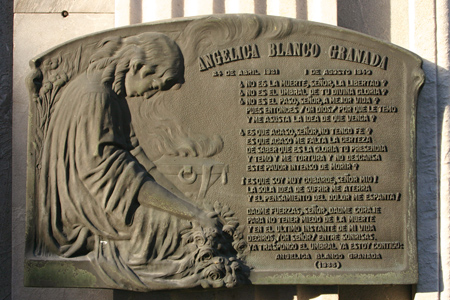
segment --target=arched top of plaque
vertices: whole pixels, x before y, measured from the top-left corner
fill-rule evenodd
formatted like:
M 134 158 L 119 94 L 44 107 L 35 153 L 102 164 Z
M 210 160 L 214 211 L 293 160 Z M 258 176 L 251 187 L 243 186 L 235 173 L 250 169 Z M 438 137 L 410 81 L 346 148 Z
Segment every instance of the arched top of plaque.
M 368 284 L 410 284 L 417 283 L 415 167 L 415 122 L 417 97 L 424 80 L 421 58 L 405 49 L 350 30 L 317 23 L 280 17 L 244 14 L 199 16 L 118 28 L 81 37 L 51 49 L 29 61 L 31 69 L 26 84 L 31 96 L 28 145 L 26 285 L 33 286 L 116 288 L 141 291 L 197 287 L 233 287 L 239 284 Z M 75 276 L 59 276 L 68 272 Z

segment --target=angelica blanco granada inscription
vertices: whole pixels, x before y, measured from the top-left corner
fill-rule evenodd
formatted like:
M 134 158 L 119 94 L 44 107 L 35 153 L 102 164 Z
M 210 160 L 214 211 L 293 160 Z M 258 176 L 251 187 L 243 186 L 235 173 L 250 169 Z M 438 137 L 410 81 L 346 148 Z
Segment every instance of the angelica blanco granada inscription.
M 393 159 L 390 155 L 391 149 L 398 147 L 384 138 L 386 124 L 397 118 L 402 109 L 390 95 L 391 84 L 385 74 L 389 67 L 388 56 L 363 49 L 332 45 L 325 52 L 320 44 L 308 42 L 288 42 L 284 43 L 270 43 L 266 46 L 254 44 L 228 48 L 198 57 L 200 71 L 209 71 L 214 78 L 225 78 L 236 81 L 237 102 L 242 108 L 240 118 L 245 118 L 247 126 L 240 129 L 238 134 L 245 142 L 245 174 L 240 180 L 250 206 L 247 210 L 247 239 L 251 252 L 272 252 L 274 261 L 293 260 L 306 261 L 316 269 L 346 269 L 350 262 L 382 260 L 390 256 L 391 252 L 405 249 L 404 240 L 388 240 L 384 233 L 390 225 L 386 223 L 385 212 L 395 209 L 402 200 L 402 189 L 386 188 L 387 175 L 377 171 Z M 332 68 L 333 63 L 325 68 L 301 66 L 295 71 L 278 66 L 274 68 L 271 61 L 281 57 L 301 57 L 303 62 L 312 62 L 317 59 L 346 62 L 345 67 Z M 220 65 L 258 58 L 261 68 L 216 68 Z

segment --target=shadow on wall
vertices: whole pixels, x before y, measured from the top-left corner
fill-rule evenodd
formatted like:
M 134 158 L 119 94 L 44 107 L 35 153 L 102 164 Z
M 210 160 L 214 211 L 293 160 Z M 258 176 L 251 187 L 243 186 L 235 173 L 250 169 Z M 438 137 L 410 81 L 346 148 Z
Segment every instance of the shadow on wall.
M 184 4 L 185 6 L 184 0 L 171 0 L 172 10 L 171 14 L 172 18 L 183 17 L 184 15 Z M 225 12 L 225 0 L 213 0 L 213 14 L 224 14 Z M 141 1 L 143 0 L 139 0 L 137 1 Z
M 443 291 L 442 275 L 442 268 L 440 256 L 439 241 L 439 180 L 440 148 L 442 121 L 443 112 L 445 108 L 439 99 L 438 95 L 436 74 L 444 72 L 449 73 L 449 71 L 439 67 L 433 62 L 423 59 L 423 69 L 425 73 L 426 80 L 418 99 L 416 128 L 417 134 L 417 212 L 417 238 L 418 250 L 419 282 L 417 286 L 417 293 L 430 293 Z
M 337 4 L 338 26 L 350 29 L 364 33 L 381 39 L 387 41 L 391 41 L 391 9 L 390 0 L 379 0 L 375 1 L 371 0 L 337 0 Z
M 0 299 L 9 299 L 11 296 L 11 244 L 12 237 L 11 232 L 11 222 L 12 218 L 11 214 L 12 184 L 12 80 L 13 18 L 13 1 L 4 0 L 0 0 L 0 104 L 0 189 L 1 193 L 0 200 L 0 211 L 1 209 L 0 222 L 3 228 L 0 232 L 0 252 L 2 253 L 0 263 L 0 267 L 2 271 L 0 275 Z
M 172 2 L 172 10 L 171 15 L 172 13 L 172 18 L 183 17 L 184 15 L 184 0 L 171 0 Z M 214 2 L 216 2 L 215 0 Z
M 137 24 L 142 23 L 142 0 L 132 0 L 134 1 L 130 1 L 130 24 Z
M 299 19 L 307 20 L 308 18 L 308 13 L 307 0 L 296 0 L 296 18 Z
M 172 7 L 171 18 L 184 17 L 184 0 L 171 0 Z M 296 18 L 307 20 L 307 0 L 296 0 Z M 254 0 L 254 10 L 255 14 L 267 15 L 267 0 Z M 225 0 L 213 0 L 213 14 L 222 14 L 226 13 L 225 8 Z M 134 0 L 133 5 L 137 7 L 134 11 L 141 15 L 142 13 L 142 0 Z M 139 23 L 139 21 L 134 20 L 132 21 L 136 21 L 131 24 Z

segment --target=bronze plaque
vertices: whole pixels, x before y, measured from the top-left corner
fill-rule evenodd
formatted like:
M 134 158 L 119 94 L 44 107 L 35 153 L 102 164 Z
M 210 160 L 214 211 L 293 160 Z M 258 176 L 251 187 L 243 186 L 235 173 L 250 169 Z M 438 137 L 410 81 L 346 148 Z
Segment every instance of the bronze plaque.
M 26 285 L 36 286 L 108 287 L 141 291 L 193 287 L 232 287 L 239 284 L 411 284 L 417 283 L 415 167 L 415 121 L 417 96 L 424 79 L 419 57 L 401 48 L 349 30 L 305 21 L 276 17 L 249 15 L 218 15 L 127 27 L 99 33 L 75 40 L 51 50 L 32 60 L 32 69 L 27 84 L 31 95 L 28 163 Z

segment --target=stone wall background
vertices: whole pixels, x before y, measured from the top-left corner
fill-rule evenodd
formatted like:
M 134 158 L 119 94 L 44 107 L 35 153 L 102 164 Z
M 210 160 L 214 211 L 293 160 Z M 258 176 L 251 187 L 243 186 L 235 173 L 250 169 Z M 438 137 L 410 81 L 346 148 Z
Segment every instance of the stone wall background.
M 225 0 L 0 0 L 0 203 L 2 228 L 0 238 L 0 299 L 194 299 L 340 299 L 450 299 L 450 201 L 450 113 L 447 108 L 450 102 L 450 75 L 449 12 L 450 0 Z M 419 282 L 418 286 L 335 286 L 327 287 L 295 286 L 270 286 L 244 287 L 232 290 L 209 291 L 160 292 L 144 294 L 109 290 L 30 288 L 23 287 L 23 266 L 25 215 L 26 149 L 28 111 L 28 95 L 23 82 L 28 71 L 28 61 L 34 56 L 58 44 L 82 35 L 114 27 L 177 17 L 210 14 L 214 13 L 253 13 L 277 15 L 327 23 L 353 29 L 399 45 L 416 53 L 423 58 L 427 80 L 418 102 L 417 137 L 418 222 Z M 69 13 L 67 17 L 62 16 L 62 10 Z

